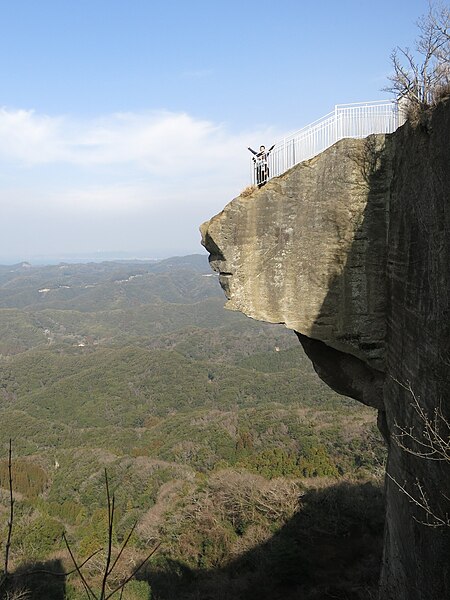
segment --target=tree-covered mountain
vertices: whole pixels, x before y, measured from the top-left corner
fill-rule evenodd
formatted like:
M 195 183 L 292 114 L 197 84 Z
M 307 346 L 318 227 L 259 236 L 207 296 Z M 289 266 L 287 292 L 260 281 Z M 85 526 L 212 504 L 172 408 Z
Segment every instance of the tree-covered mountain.
M 293 333 L 280 326 L 263 324 L 223 309 L 224 297 L 203 255 L 153 262 L 116 262 L 36 267 L 22 264 L 0 268 L 0 443 L 4 458 L 0 465 L 1 524 L 4 533 L 8 517 L 6 456 L 9 438 L 13 438 L 15 488 L 17 496 L 12 552 L 13 563 L 64 556 L 60 532 L 67 531 L 77 552 L 84 557 L 104 542 L 104 470 L 106 466 L 120 509 L 117 517 L 118 537 L 123 537 L 134 519 L 138 524 L 126 557 L 131 562 L 157 540 L 162 542 L 153 571 L 146 573 L 158 598 L 195 597 L 198 587 L 170 592 L 167 577 L 177 563 L 192 572 L 201 569 L 203 584 L 219 569 L 225 578 L 228 566 L 247 551 L 254 551 L 294 517 L 300 507 L 298 499 L 314 485 L 337 484 L 341 478 L 374 482 L 384 461 L 384 451 L 371 410 L 335 394 L 318 380 Z M 234 598 L 245 597 L 245 592 L 237 586 Z M 76 583 L 69 596 L 77 598 Z M 236 517 L 237 504 L 245 512 Z

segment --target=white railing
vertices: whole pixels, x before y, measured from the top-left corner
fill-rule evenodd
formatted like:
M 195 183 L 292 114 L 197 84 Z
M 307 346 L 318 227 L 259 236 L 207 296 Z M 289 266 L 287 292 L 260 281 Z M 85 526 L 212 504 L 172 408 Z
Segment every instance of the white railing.
M 390 133 L 396 130 L 404 121 L 396 101 L 375 101 L 371 102 L 336 105 L 334 110 L 320 119 L 293 133 L 276 143 L 268 158 L 269 178 L 280 175 L 293 166 L 303 161 L 316 156 L 339 140 L 345 138 L 362 138 L 374 133 Z M 252 176 L 254 185 L 262 182 L 257 180 L 257 171 L 254 160 L 252 166 Z

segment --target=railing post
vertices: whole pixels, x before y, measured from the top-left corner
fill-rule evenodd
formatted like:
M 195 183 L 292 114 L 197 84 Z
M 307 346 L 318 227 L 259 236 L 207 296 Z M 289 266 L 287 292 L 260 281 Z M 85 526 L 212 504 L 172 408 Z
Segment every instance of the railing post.
M 334 114 L 334 143 L 338 141 L 338 107 L 339 106 L 335 105 Z

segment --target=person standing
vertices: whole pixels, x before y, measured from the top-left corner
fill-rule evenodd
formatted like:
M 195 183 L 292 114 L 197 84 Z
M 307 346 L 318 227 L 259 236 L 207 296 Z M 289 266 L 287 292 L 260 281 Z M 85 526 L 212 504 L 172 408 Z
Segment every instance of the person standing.
M 254 155 L 252 159 L 255 165 L 256 181 L 259 188 L 266 183 L 269 178 L 269 174 L 268 157 L 270 153 L 273 149 L 275 145 L 274 143 L 266 152 L 265 146 L 261 145 L 258 153 L 248 146 L 248 150 Z

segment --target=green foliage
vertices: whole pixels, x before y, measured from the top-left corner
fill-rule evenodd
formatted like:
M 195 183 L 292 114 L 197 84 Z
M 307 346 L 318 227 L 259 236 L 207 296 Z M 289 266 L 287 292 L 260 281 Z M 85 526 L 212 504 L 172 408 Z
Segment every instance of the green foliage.
M 18 523 L 14 530 L 14 544 L 22 549 L 23 554 L 29 559 L 38 560 L 45 559 L 58 549 L 62 547 L 61 537 L 65 527 L 58 521 L 46 515 L 43 515 L 36 512 L 31 518 Z
M 44 492 L 46 486 L 48 477 L 46 471 L 40 466 L 31 462 L 21 460 L 17 460 L 12 463 L 12 468 L 14 472 L 13 490 L 28 497 L 36 497 Z M 8 465 L 7 461 L 0 461 L 0 488 L 9 489 L 9 480 Z
M 35 504 L 41 512 L 45 512 L 50 515 L 71 526 L 75 525 L 86 517 L 86 511 L 82 504 L 69 500 L 65 500 L 61 502 L 52 502 L 42 499 Z
M 125 600 L 151 600 L 152 597 L 150 587 L 147 582 L 143 581 L 134 581 L 129 582 L 126 586 L 122 598 Z
M 277 447 L 266 449 L 238 463 L 260 474 L 269 479 L 277 477 L 290 477 L 299 478 L 304 477 L 308 478 L 329 476 L 334 477 L 338 476 L 338 471 L 335 465 L 334 466 L 326 450 L 323 446 L 311 446 L 305 454 L 299 454 L 290 450 Z
M 223 309 L 222 294 L 205 261 L 190 258 L 182 269 L 176 262 L 54 266 L 24 269 L 0 269 L 0 326 L 6 333 L 0 346 L 0 447 L 6 457 L 9 438 L 13 435 L 16 524 L 13 537 L 13 559 L 18 562 L 23 556 L 42 559 L 61 551 L 61 532 L 68 530 L 78 557 L 86 557 L 105 543 L 105 513 L 103 475 L 106 466 L 117 502 L 114 543 L 117 548 L 136 521 L 138 526 L 129 543 L 130 562 L 162 540 L 160 562 L 177 574 L 225 568 L 231 557 L 243 555 L 284 527 L 294 515 L 304 484 L 342 476 L 367 478 L 378 472 L 386 454 L 375 426 L 375 412 L 351 400 L 340 397 L 320 382 L 293 334 L 282 327 L 262 324 Z M 0 526 L 3 532 L 7 523 L 6 462 L 0 461 Z M 146 582 L 131 582 L 123 598 L 147 598 L 149 593 Z M 67 598 L 81 599 L 84 593 L 68 581 Z M 286 548 L 278 550 L 288 570 L 292 558 Z

